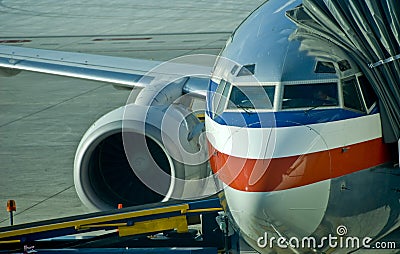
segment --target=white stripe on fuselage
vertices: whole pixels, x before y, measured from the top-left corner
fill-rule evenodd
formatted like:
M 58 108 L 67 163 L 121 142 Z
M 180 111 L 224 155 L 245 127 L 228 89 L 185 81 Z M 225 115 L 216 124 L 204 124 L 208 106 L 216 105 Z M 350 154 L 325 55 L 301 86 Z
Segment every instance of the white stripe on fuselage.
M 223 153 L 237 157 L 253 159 L 265 159 L 287 157 L 328 150 L 379 138 L 382 136 L 381 129 L 380 115 L 376 114 L 343 120 L 330 122 L 307 125 L 275 128 L 251 128 L 222 125 L 214 121 L 206 114 L 205 118 L 208 140 L 214 148 Z

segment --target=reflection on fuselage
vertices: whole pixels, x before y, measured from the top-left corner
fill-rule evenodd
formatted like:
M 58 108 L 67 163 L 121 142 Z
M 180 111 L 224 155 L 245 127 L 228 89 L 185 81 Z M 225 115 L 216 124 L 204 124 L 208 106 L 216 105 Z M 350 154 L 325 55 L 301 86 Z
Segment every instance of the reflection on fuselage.
M 346 225 L 350 230 L 351 236 L 367 237 L 378 237 L 398 226 L 400 208 L 398 200 L 400 195 L 392 191 L 396 184 L 396 177 L 391 177 L 391 160 L 389 147 L 383 143 L 379 110 L 375 97 L 370 85 L 354 63 L 340 49 L 330 48 L 331 56 L 322 60 L 302 50 L 300 42 L 290 37 L 297 27 L 285 17 L 285 11 L 298 5 L 302 1 L 294 1 L 283 5 L 279 0 L 271 0 L 255 11 L 236 31 L 221 54 L 221 60 L 217 61 L 210 84 L 207 99 L 206 124 L 210 163 L 213 171 L 225 185 L 225 195 L 227 202 L 227 211 L 243 237 L 256 249 L 263 252 L 268 251 L 258 247 L 255 241 L 267 231 L 272 236 L 299 237 L 312 236 L 320 238 L 334 232 L 339 225 Z M 251 63 L 254 75 L 243 76 L 237 71 Z

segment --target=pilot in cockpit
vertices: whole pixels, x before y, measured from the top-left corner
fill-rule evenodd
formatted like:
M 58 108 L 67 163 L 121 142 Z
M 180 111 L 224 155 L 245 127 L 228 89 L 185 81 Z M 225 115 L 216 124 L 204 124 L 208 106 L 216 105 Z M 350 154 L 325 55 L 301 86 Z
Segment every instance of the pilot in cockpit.
M 323 105 L 337 105 L 337 99 L 334 98 L 329 96 L 324 90 L 318 90 L 315 94 L 314 96 L 315 98 L 316 99 L 323 102 L 322 106 Z

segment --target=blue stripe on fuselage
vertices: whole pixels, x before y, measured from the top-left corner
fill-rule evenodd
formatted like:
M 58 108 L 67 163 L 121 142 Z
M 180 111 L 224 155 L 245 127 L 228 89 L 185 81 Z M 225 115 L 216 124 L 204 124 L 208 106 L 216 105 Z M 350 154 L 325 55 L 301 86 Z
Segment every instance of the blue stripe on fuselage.
M 364 116 L 364 114 L 359 113 L 343 109 L 316 109 L 309 111 L 293 111 L 271 112 L 223 112 L 220 116 L 216 116 L 213 120 L 222 125 L 227 125 L 240 127 L 255 128 L 291 127 L 289 126 L 307 125 L 337 121 L 359 117 Z M 210 112 L 206 113 L 211 117 Z

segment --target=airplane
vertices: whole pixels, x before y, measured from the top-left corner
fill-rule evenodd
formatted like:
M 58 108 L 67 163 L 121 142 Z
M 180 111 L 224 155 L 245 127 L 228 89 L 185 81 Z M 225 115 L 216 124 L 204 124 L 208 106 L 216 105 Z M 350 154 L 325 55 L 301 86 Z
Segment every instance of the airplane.
M 4 46 L 0 47 L 0 73 L 4 76 L 13 76 L 24 70 L 108 82 L 134 91 L 127 104 L 103 116 L 91 126 L 82 139 L 75 156 L 74 173 L 75 187 L 80 198 L 87 206 L 101 210 L 112 208 L 121 203 L 127 206 L 178 199 L 192 199 L 212 195 L 204 188 L 211 179 L 223 192 L 224 208 L 232 223 L 234 230 L 253 248 L 262 253 L 347 253 L 363 247 L 374 248 L 377 242 L 400 226 L 399 171 L 393 165 L 398 148 L 384 142 L 380 108 L 374 88 L 358 63 L 344 50 L 332 42 L 302 37 L 296 24 L 286 16 L 288 11 L 297 7 L 304 1 L 292 0 L 287 2 L 269 0 L 254 11 L 234 32 L 218 57 L 208 56 L 185 57 L 165 63 L 141 60 Z M 204 114 L 204 124 L 199 118 L 199 112 Z

